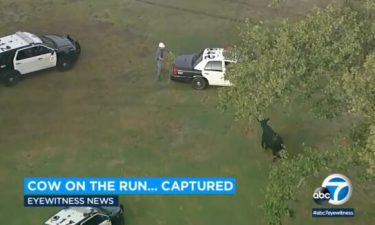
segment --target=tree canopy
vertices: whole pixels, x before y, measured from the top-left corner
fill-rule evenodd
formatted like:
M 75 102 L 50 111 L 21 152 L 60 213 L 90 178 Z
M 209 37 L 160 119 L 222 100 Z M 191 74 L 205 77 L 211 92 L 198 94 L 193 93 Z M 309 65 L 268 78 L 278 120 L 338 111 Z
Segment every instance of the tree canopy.
M 334 148 L 329 151 L 319 150 L 323 154 L 314 154 L 317 150 L 306 147 L 305 151 L 294 157 L 285 156 L 281 163 L 274 166 L 269 175 L 270 183 L 266 192 L 266 201 L 264 205 L 266 217 L 269 225 L 280 225 L 284 216 L 290 216 L 292 211 L 287 201 L 293 201 L 292 190 L 298 189 L 304 178 L 316 175 L 320 168 L 334 169 L 339 168 L 351 168 L 359 164 L 363 170 L 358 170 L 364 178 L 373 180 L 375 176 L 375 27 L 374 18 L 375 4 L 372 0 L 359 0 L 354 3 L 345 0 L 339 4 L 334 4 L 322 9 L 315 9 L 303 19 L 297 22 L 292 22 L 285 20 L 278 24 L 269 25 L 262 22 L 255 24 L 248 22 L 240 28 L 240 43 L 234 48 L 239 62 L 231 67 L 225 75 L 235 86 L 219 90 L 220 104 L 223 109 L 233 109 L 239 118 L 251 119 L 263 117 L 270 108 L 275 105 L 282 107 L 294 102 L 302 102 L 308 106 L 316 117 L 333 119 L 339 116 L 350 116 L 360 119 L 361 123 L 354 127 L 350 136 L 352 145 L 344 147 L 336 144 Z M 339 153 L 341 160 L 337 160 Z
M 311 108 L 317 116 L 332 118 L 338 115 L 349 111 L 348 99 L 353 98 L 353 93 L 343 90 L 343 84 L 351 81 L 346 78 L 352 76 L 352 70 L 362 66 L 368 55 L 372 52 L 375 45 L 375 33 L 374 24 L 368 18 L 368 14 L 349 7 L 335 7 L 331 5 L 325 9 L 316 9 L 304 19 L 296 23 L 291 23 L 286 20 L 276 27 L 271 28 L 263 23 L 253 25 L 249 21 L 240 31 L 241 42 L 236 48 L 236 53 L 241 62 L 234 66 L 227 74 L 228 78 L 234 83 L 235 87 L 228 89 L 223 89 L 220 93 L 222 107 L 233 107 L 239 117 L 249 118 L 261 115 L 271 106 L 275 104 L 286 104 L 301 98 L 311 105 Z M 344 77 L 346 73 L 351 74 Z

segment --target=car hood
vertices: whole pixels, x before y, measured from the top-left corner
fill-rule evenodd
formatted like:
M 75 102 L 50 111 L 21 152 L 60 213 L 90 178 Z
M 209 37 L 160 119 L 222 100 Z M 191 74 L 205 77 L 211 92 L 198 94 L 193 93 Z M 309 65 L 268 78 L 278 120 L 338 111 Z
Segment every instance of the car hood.
M 68 47 L 74 47 L 73 43 L 65 36 L 53 35 L 45 35 L 45 36 L 54 42 L 56 48 L 59 49 L 65 48 Z
M 181 54 L 183 55 L 178 55 L 175 60 L 175 64 L 176 68 L 181 69 L 193 69 L 193 61 L 195 54 Z

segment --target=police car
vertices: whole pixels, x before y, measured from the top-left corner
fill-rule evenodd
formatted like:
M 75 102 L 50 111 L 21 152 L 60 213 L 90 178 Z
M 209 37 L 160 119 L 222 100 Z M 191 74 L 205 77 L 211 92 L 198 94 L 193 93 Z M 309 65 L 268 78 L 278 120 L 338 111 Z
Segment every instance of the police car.
M 54 215 L 49 218 L 43 225 L 124 225 L 124 220 L 123 218 L 124 210 L 122 205 L 119 207 L 69 207 L 61 210 Z
M 186 54 L 178 55 L 175 60 L 172 71 L 171 80 L 176 81 L 188 82 L 191 83 L 193 88 L 197 90 L 201 90 L 205 89 L 208 85 L 215 86 L 232 86 L 232 84 L 229 80 L 225 78 L 225 73 L 228 67 L 232 63 L 236 63 L 236 59 L 231 59 L 229 51 L 228 51 L 223 48 L 208 48 L 203 51 L 197 54 Z
M 69 36 L 53 35 L 37 35 L 27 32 L 22 32 L 20 31 L 10 35 L 0 38 L 0 80 L 7 86 L 15 85 L 19 80 L 22 75 L 42 70 L 49 68 L 56 67 L 62 71 L 64 71 L 71 68 L 78 58 L 81 51 L 80 44 Z

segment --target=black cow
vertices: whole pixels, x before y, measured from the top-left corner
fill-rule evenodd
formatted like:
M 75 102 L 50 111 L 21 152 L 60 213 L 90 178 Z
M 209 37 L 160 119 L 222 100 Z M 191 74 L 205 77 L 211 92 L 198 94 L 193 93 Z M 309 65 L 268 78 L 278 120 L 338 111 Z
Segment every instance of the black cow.
M 266 149 L 271 149 L 275 160 L 276 158 L 280 158 L 280 151 L 285 149 L 285 146 L 282 137 L 271 128 L 267 123 L 267 122 L 271 119 L 267 118 L 262 120 L 258 120 L 260 123 L 262 130 L 263 131 L 261 144 L 263 149 L 268 150 Z

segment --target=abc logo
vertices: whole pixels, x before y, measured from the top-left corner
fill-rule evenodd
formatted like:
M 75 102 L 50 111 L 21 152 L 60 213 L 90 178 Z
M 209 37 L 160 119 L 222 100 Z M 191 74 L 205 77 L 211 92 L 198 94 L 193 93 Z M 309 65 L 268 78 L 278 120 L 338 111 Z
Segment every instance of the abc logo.
M 324 205 L 330 203 L 328 204 L 335 205 L 341 205 L 345 203 L 350 199 L 352 192 L 352 188 L 350 180 L 345 176 L 341 174 L 332 174 L 325 179 L 322 184 L 322 187 L 317 188 L 314 192 L 313 195 L 313 199 L 317 204 Z
M 313 194 L 313 199 L 316 203 L 320 205 L 324 205 L 328 204 L 329 201 L 331 197 L 330 198 L 330 193 L 328 189 L 323 187 L 320 187 L 316 189 Z

